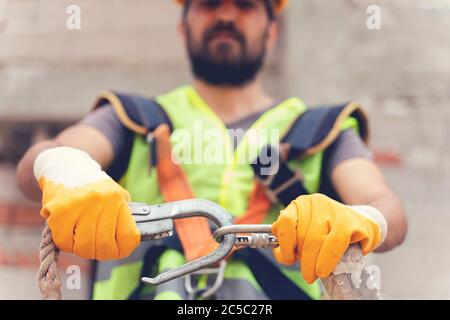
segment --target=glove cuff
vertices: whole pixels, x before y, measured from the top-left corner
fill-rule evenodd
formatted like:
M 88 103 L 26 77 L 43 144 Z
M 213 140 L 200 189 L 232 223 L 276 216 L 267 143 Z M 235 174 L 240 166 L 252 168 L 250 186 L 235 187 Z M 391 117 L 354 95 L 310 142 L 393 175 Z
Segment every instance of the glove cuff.
M 388 228 L 387 222 L 386 221 L 384 217 L 381 213 L 380 211 L 373 207 L 368 205 L 356 205 L 352 206 L 348 206 L 352 209 L 359 214 L 364 216 L 372 221 L 376 222 L 379 225 L 381 234 L 381 240 L 378 246 L 380 246 L 385 240 L 387 236 Z
M 67 187 L 72 188 L 80 187 L 90 183 L 98 182 L 107 179 L 111 179 L 101 168 L 101 167 L 96 161 L 91 158 L 89 154 L 81 150 L 69 147 L 58 147 L 45 150 L 38 155 L 34 163 L 34 177 L 39 181 L 42 177 L 57 184 L 61 183 Z

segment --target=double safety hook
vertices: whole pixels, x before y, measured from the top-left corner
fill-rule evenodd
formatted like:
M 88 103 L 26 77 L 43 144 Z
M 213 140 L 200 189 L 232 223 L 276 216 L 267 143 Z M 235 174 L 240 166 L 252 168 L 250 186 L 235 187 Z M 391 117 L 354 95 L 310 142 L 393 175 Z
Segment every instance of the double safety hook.
M 233 219 L 230 213 L 217 204 L 209 200 L 191 199 L 155 205 L 149 205 L 141 203 L 130 203 L 130 207 L 143 241 L 160 239 L 173 235 L 174 225 L 173 220 L 194 217 L 205 217 L 214 223 L 218 227 L 213 236 L 220 244 L 216 250 L 206 256 L 198 258 L 183 265 L 177 268 L 164 272 L 153 278 L 143 277 L 142 281 L 155 285 L 159 284 L 190 274 L 194 272 L 214 265 L 225 259 L 235 247 L 251 247 L 255 248 L 272 247 L 276 247 L 278 243 L 275 237 L 271 233 L 271 225 L 233 225 Z M 242 233 L 251 233 L 251 235 L 239 235 Z

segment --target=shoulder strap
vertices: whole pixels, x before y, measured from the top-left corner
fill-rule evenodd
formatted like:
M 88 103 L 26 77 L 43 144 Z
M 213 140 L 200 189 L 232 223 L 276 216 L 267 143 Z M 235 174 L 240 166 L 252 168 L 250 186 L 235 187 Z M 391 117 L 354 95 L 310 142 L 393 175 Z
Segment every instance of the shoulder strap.
M 114 91 L 105 91 L 99 95 L 93 109 L 96 109 L 104 106 L 108 104 L 112 106 L 118 118 L 124 126 L 132 132 L 141 135 L 144 139 L 148 140 L 152 137 L 149 134 L 153 132 L 158 126 L 165 124 L 169 127 L 171 133 L 173 129 L 172 124 L 167 114 L 162 107 L 154 99 L 150 99 L 139 95 L 127 94 Z M 150 167 L 155 166 L 157 161 L 156 152 L 156 147 L 154 141 L 147 141 L 149 145 L 149 151 Z
M 136 133 L 144 137 L 149 146 L 150 167 L 156 167 L 160 191 L 165 202 L 196 198 L 186 176 L 181 167 L 172 160 L 170 135 L 173 130 L 170 120 L 161 106 L 155 101 L 140 96 L 130 95 L 114 92 L 104 92 L 99 98 L 94 108 L 110 103 L 124 126 Z M 208 220 L 202 217 L 194 217 L 186 219 L 178 219 L 174 222 L 177 233 L 187 260 L 190 261 L 214 250 L 217 245 L 212 236 Z
M 119 119 L 125 127 L 134 132 L 143 136 L 145 136 L 149 133 L 154 131 L 160 124 L 167 124 L 172 132 L 172 124 L 168 116 L 164 110 L 154 99 L 150 99 L 142 96 L 126 94 L 112 91 L 107 91 L 100 94 L 95 104 L 93 109 L 99 108 L 109 103 L 114 109 Z
M 361 139 L 368 141 L 368 126 L 365 114 L 360 108 L 359 104 L 352 102 L 335 106 L 324 106 L 310 109 L 304 113 L 296 120 L 286 136 L 283 138 L 282 142 L 288 145 L 289 152 L 288 159 L 293 159 L 302 156 L 307 156 L 324 150 L 333 143 L 340 133 L 340 128 L 344 120 L 350 116 L 355 118 L 359 121 Z
M 355 103 L 347 103 L 342 105 L 314 108 L 306 111 L 295 120 L 291 128 L 281 141 L 283 152 L 275 146 L 271 145 L 266 146 L 256 160 L 252 165 L 255 175 L 259 181 L 265 186 L 267 194 L 272 202 L 279 202 L 286 206 L 297 197 L 308 193 L 303 184 L 303 178 L 300 172 L 294 172 L 288 167 L 287 162 L 292 159 L 311 155 L 324 150 L 333 143 L 339 135 L 341 126 L 344 120 L 350 116 L 354 117 L 358 120 L 360 129 L 360 134 L 365 142 L 368 138 L 368 127 L 366 118 L 359 105 Z M 271 159 L 272 163 L 267 163 L 267 159 Z

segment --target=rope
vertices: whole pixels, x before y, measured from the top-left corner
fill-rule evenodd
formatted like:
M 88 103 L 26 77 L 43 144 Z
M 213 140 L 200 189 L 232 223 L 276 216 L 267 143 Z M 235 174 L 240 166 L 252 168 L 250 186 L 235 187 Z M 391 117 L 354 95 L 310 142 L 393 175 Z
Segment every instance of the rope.
M 42 239 L 39 248 L 39 255 L 40 265 L 37 277 L 38 283 L 43 300 L 61 300 L 61 283 L 60 276 L 58 271 L 57 262 L 59 251 L 52 239 L 52 233 L 47 223 L 42 233 Z

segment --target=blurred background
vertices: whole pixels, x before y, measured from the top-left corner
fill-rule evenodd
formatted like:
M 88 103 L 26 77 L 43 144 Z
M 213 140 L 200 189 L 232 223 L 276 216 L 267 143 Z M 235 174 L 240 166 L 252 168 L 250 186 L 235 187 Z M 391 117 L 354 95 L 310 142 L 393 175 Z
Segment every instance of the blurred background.
M 266 68 L 266 84 L 269 91 L 279 98 L 296 94 L 311 106 L 353 100 L 361 102 L 370 116 L 372 131 L 371 147 L 391 186 L 403 198 L 409 217 L 409 233 L 404 244 L 391 252 L 370 257 L 370 262 L 381 267 L 381 289 L 385 299 L 450 299 L 450 125 L 450 0 L 291 0 L 291 5 L 282 17 L 283 37 Z M 168 0 L 0 0 L 0 299 L 36 299 L 40 297 L 35 278 L 38 262 L 37 252 L 43 223 L 39 215 L 39 206 L 25 200 L 16 187 L 15 168 L 17 162 L 32 143 L 53 136 L 60 130 L 86 115 L 98 93 L 105 89 L 118 89 L 153 96 L 190 81 L 189 67 L 175 29 L 181 11 Z M 70 255 L 63 255 L 59 264 L 64 279 L 67 265 L 80 265 L 83 278 L 81 290 L 63 290 L 64 299 L 86 298 L 88 291 L 89 264 Z M 77 5 L 81 10 L 81 30 L 70 30 L 66 27 L 67 7 Z M 381 30 L 368 30 L 366 23 L 369 16 L 366 11 L 371 4 L 381 8 Z

